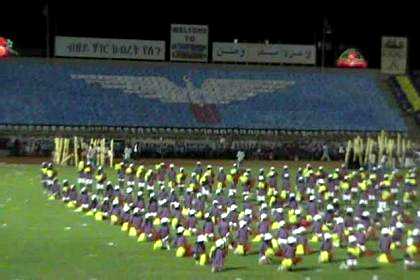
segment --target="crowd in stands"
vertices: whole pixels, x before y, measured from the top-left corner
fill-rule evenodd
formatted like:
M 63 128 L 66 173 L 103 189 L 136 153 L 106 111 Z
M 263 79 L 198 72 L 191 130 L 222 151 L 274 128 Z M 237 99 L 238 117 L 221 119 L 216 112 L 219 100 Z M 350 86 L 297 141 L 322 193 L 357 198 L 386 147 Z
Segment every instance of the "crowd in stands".
M 103 62 L 92 62 L 74 63 L 66 60 L 51 64 L 41 60 L 19 58 L 15 60 L 2 62 L 0 73 L 0 94 L 6 97 L 0 104 L 0 125 L 47 125 L 80 127 L 85 126 L 130 127 L 195 128 L 226 129 L 262 129 L 294 131 L 382 131 L 405 132 L 407 128 L 398 111 L 390 106 L 378 75 L 373 72 L 354 73 L 339 71 L 322 73 L 316 70 L 290 70 L 286 68 L 279 68 L 275 70 L 209 69 L 198 65 L 192 72 L 190 68 L 167 64 L 158 66 L 149 65 L 115 65 Z
M 218 139 L 191 139 L 185 138 L 181 139 L 147 138 L 140 139 L 129 144 L 129 141 L 117 141 L 114 150 L 116 157 L 124 158 L 124 154 L 129 153 L 131 158 L 202 158 L 233 159 L 238 151 L 243 151 L 247 159 L 264 160 L 320 160 L 326 150 L 328 157 L 326 160 L 344 160 L 346 142 L 319 141 L 321 140 L 279 141 L 238 140 L 230 141 L 222 137 Z M 40 138 L 9 138 L 2 141 L 2 149 L 9 150 L 9 154 L 15 156 L 50 156 L 54 147 L 52 139 Z
M 420 72 L 416 72 L 414 73 L 413 73 L 411 77 L 412 77 L 413 86 L 414 86 L 418 95 L 420 92 Z M 417 112 L 415 115 L 415 119 L 417 124 L 420 124 L 420 112 Z
M 143 139 L 133 145 L 133 158 L 152 157 L 175 158 L 206 158 L 233 159 L 237 151 L 243 151 L 246 155 L 246 159 L 267 160 L 299 160 L 303 159 L 310 160 L 320 160 L 326 148 L 328 155 L 328 160 L 343 160 L 345 153 L 345 142 L 329 142 L 328 144 L 324 141 L 309 140 L 295 141 L 267 141 L 247 140 L 227 141 L 223 138 L 216 140 L 194 140 L 184 139 L 180 140 L 164 139 Z
M 393 90 L 394 96 L 396 98 L 397 102 L 402 110 L 410 114 L 412 114 L 416 122 L 416 123 L 420 125 L 420 97 L 419 93 L 420 83 L 420 75 L 414 75 L 410 77 L 408 76 L 394 76 L 390 77 L 390 85 Z

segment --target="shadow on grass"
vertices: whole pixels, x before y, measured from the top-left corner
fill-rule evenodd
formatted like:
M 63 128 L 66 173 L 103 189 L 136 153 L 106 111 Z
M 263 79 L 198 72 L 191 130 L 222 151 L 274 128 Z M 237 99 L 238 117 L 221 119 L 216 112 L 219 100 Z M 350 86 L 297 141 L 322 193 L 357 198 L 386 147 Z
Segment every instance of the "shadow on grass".
M 319 250 L 315 250 L 311 251 L 308 255 L 312 255 L 320 253 L 319 252 Z
M 242 270 L 246 270 L 246 267 L 244 266 L 238 266 L 236 267 L 228 267 L 223 270 L 225 271 L 229 271 Z
M 353 270 L 361 271 L 368 270 L 366 271 L 376 270 L 380 269 L 380 266 L 377 265 L 371 266 L 360 267 Z
M 415 272 L 416 270 L 416 272 L 419 271 L 420 271 L 420 265 L 412 267 L 411 266 L 408 270 L 407 268 L 407 271 Z
M 299 267 L 293 268 L 293 270 L 291 271 L 298 272 L 310 271 L 314 271 L 319 267 L 314 266 L 309 266 L 311 267 Z
M 344 258 L 340 259 L 334 259 L 329 262 L 335 264 L 337 263 L 340 263 L 346 260 L 347 259 L 342 259 Z

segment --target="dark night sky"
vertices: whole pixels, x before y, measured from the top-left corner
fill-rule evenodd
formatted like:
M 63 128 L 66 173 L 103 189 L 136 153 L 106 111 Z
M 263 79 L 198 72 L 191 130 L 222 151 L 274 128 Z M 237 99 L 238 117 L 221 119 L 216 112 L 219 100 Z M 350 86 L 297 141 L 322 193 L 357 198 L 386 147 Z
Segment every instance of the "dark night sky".
M 320 40 L 324 15 L 328 18 L 333 30 L 330 39 L 333 45 L 329 58 L 330 63 L 338 56 L 343 47 L 358 47 L 373 67 L 379 68 L 381 40 L 381 35 L 409 36 L 409 64 L 412 69 L 420 69 L 420 55 L 415 51 L 420 49 L 420 9 L 409 4 L 399 1 L 399 6 L 390 2 L 374 2 L 375 7 L 369 7 L 350 1 L 336 1 L 322 5 L 309 5 L 303 1 L 291 6 L 284 1 L 268 2 L 255 1 L 251 2 L 242 1 L 227 5 L 228 1 L 221 2 L 211 1 L 180 2 L 169 5 L 163 2 L 155 4 L 145 4 L 145 1 L 123 1 L 55 1 L 50 6 L 51 35 L 63 35 L 118 38 L 131 38 L 169 41 L 169 29 L 170 23 L 208 24 L 210 29 L 210 41 L 232 41 L 235 37 L 243 41 L 256 42 L 268 39 L 272 42 L 313 44 L 316 39 Z M 9 13 L 2 12 L 2 23 L 0 27 L 0 36 L 11 37 L 15 42 L 16 48 L 20 50 L 27 49 L 45 49 L 45 18 L 42 13 L 45 1 L 12 1 L 2 7 Z M 417 9 L 419 15 L 409 12 L 410 8 Z

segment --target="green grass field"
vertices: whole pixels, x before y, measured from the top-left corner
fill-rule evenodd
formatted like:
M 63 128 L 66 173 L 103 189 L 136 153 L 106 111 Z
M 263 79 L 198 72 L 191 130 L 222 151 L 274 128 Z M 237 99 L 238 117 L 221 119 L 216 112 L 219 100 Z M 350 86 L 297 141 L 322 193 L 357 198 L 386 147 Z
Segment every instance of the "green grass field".
M 345 257 L 345 253 L 342 249 L 337 251 L 335 263 L 323 265 L 317 263 L 317 254 L 304 257 L 303 263 L 299 264 L 295 272 L 278 272 L 276 263 L 263 266 L 257 264 L 258 255 L 254 253 L 243 258 L 230 253 L 226 260 L 225 272 L 212 274 L 209 267 L 197 267 L 191 258 L 179 259 L 174 256 L 175 251 L 151 251 L 152 243 L 139 244 L 125 233 L 121 232 L 119 227 L 109 225 L 107 222 L 97 222 L 92 218 L 66 208 L 61 201 L 48 201 L 39 183 L 39 165 L 29 165 L 1 164 L 0 169 L 0 279 L 214 279 L 312 279 L 341 280 L 350 279 L 354 280 L 371 279 L 386 280 L 420 279 L 420 271 L 404 271 L 401 251 L 394 253 L 398 263 L 386 266 L 378 266 L 375 257 L 366 257 L 360 260 L 360 267 L 355 271 L 339 270 L 339 264 Z M 74 180 L 76 173 L 73 168 L 59 168 L 59 177 Z M 372 243 L 369 248 L 376 249 L 376 243 Z M 256 252 L 260 246 L 254 245 L 252 249 Z M 293 163 L 288 163 L 294 169 Z

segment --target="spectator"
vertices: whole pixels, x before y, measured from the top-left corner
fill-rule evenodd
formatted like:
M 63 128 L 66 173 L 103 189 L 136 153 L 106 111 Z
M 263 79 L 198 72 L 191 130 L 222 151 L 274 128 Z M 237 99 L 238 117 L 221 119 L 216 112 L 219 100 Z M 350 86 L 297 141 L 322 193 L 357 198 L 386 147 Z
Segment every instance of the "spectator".
M 322 147 L 322 156 L 320 160 L 323 161 L 331 161 L 331 159 L 329 153 L 329 148 L 327 144 L 325 143 Z
M 89 149 L 88 149 L 86 157 L 87 159 L 87 161 L 91 163 L 93 167 L 96 167 L 96 164 L 97 152 L 93 145 L 90 145 Z
M 126 145 L 124 149 L 124 160 L 125 162 L 129 162 L 131 159 L 132 149 L 130 145 Z
M 240 149 L 237 153 L 237 163 L 239 170 L 240 168 L 242 163 L 245 157 L 245 153 L 241 150 Z
M 344 160 L 345 159 L 345 155 L 346 151 L 345 150 L 344 145 L 340 144 L 339 147 L 339 152 L 338 150 L 339 158 L 340 160 Z

